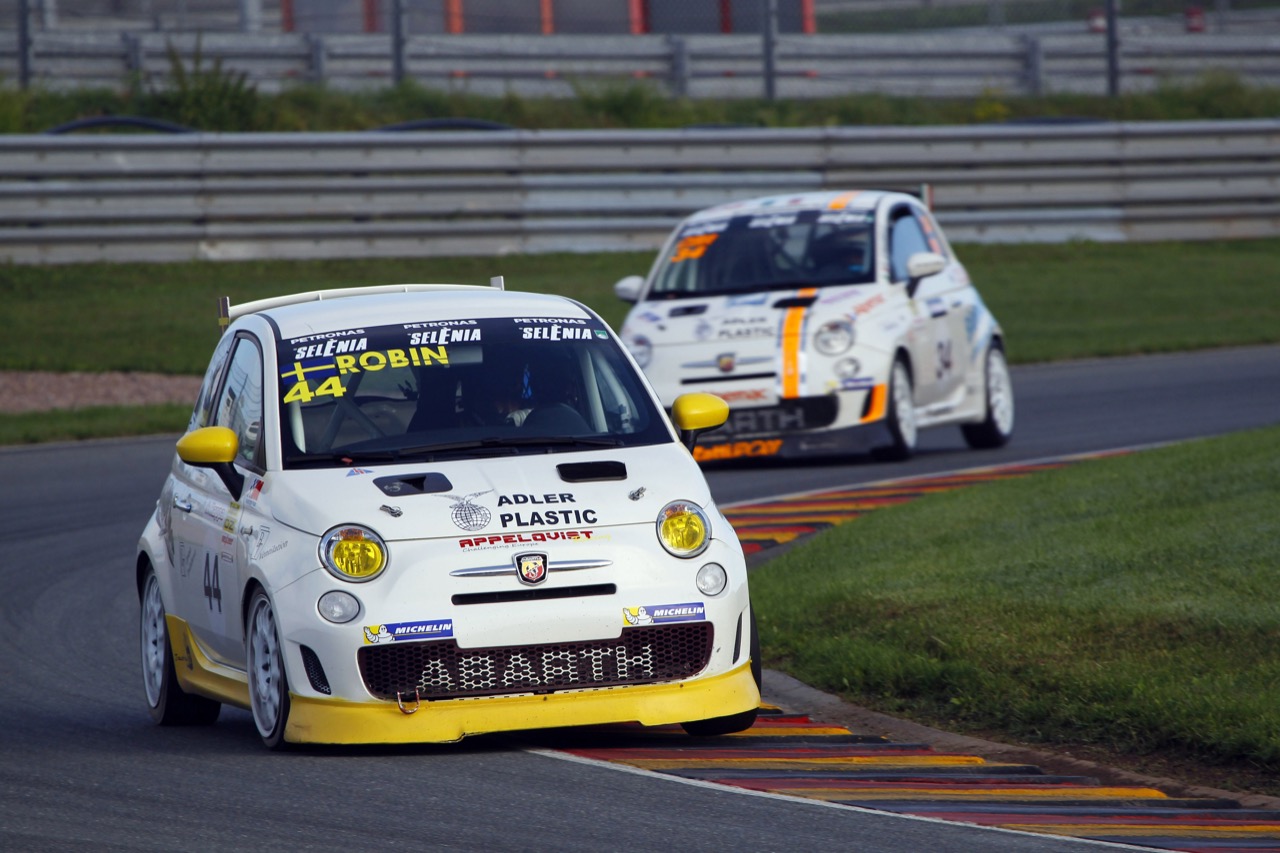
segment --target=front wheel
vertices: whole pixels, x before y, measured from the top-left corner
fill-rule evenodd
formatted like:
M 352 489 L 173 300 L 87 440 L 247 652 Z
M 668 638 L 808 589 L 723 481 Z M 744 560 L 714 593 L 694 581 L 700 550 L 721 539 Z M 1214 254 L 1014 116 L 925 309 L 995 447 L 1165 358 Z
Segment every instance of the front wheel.
M 154 569 L 148 569 L 141 598 L 140 642 L 143 684 L 151 718 L 159 725 L 208 725 L 217 721 L 222 704 L 207 698 L 186 693 L 178 684 L 167 627 L 166 614 Z
M 911 374 L 903 358 L 897 358 L 894 363 L 891 373 L 888 410 L 886 417 L 891 440 L 891 445 L 877 449 L 876 455 L 881 458 L 894 461 L 902 461 L 910 458 L 916 449 L 918 438 L 918 430 L 914 402 L 914 395 Z
M 265 592 L 259 589 L 250 601 L 246 655 L 248 668 L 248 683 L 251 709 L 256 727 L 265 745 L 270 749 L 279 749 L 285 746 L 284 734 L 290 709 L 290 698 L 283 663 L 283 655 L 272 604 Z
M 962 425 L 961 430 L 967 444 L 974 449 L 990 449 L 1004 446 L 1011 439 L 1014 423 L 1014 401 L 1012 385 L 1006 359 L 1002 350 L 994 344 L 988 349 L 985 361 L 985 419 L 978 423 Z

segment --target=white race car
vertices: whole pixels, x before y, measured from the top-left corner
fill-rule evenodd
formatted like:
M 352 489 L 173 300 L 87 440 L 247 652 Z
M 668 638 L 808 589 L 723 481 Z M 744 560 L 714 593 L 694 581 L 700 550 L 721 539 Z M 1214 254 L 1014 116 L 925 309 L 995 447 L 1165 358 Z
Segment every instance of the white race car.
M 680 723 L 693 734 L 722 734 L 751 726 L 759 703 L 759 657 L 742 550 L 689 451 L 699 433 L 723 422 L 728 406 L 711 395 L 692 394 L 674 402 L 671 421 L 606 323 L 584 306 L 562 298 L 456 285 L 405 285 L 298 294 L 230 307 L 191 419 L 137 553 L 142 673 L 150 713 L 160 724 L 213 723 L 223 703 L 248 708 L 267 747 L 290 743 L 444 742 L 483 732 L 629 721 L 650 725 Z
M 970 447 L 986 448 L 1004 445 L 1013 433 L 1014 404 L 1002 330 L 981 299 L 930 212 L 912 195 L 884 191 L 808 192 L 728 203 L 698 212 L 682 222 L 667 240 L 647 278 L 628 276 L 614 285 L 617 296 L 634 304 L 620 335 L 667 407 L 681 394 L 697 390 L 720 396 L 733 407 L 727 425 L 704 438 L 694 452 L 699 461 L 767 456 L 834 455 L 875 449 L 894 459 L 912 454 L 920 428 L 959 424 Z

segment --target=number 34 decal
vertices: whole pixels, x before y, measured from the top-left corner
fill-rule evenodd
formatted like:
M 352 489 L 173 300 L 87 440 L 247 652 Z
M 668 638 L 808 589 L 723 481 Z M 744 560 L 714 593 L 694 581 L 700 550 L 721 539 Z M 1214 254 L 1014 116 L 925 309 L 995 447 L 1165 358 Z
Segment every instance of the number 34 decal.
M 948 339 L 937 341 L 937 365 L 936 372 L 938 381 L 944 379 L 951 371 L 953 367 L 952 350 L 952 341 Z

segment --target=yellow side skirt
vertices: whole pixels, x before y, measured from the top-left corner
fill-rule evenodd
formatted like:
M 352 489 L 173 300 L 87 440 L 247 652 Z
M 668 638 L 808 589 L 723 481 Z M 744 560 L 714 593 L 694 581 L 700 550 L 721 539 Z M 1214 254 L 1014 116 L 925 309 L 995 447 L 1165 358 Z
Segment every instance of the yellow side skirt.
M 415 712 L 407 715 L 393 703 L 320 699 L 291 695 L 292 706 L 284 738 L 291 742 L 342 744 L 451 742 L 474 734 L 564 726 L 578 726 L 634 721 L 646 725 L 669 724 L 740 713 L 759 706 L 760 697 L 748 662 L 728 673 L 696 681 L 531 695 L 422 701 Z M 405 709 L 416 707 L 411 699 Z
M 244 672 L 221 665 L 208 658 L 191 635 L 187 621 L 166 612 L 166 620 L 174 662 L 174 666 L 179 684 L 185 692 L 198 694 L 213 698 L 223 703 L 245 708 L 249 707 L 247 676 Z

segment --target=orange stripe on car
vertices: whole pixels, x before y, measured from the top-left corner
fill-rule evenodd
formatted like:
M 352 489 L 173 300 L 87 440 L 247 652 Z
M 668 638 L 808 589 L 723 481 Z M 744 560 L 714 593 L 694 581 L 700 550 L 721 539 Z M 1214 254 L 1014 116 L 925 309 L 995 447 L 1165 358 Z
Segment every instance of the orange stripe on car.
M 801 393 L 803 334 L 804 322 L 807 307 L 788 308 L 782 323 L 781 343 L 782 353 L 782 398 L 789 399 L 799 397 Z M 798 294 L 798 298 L 808 298 L 817 295 L 817 288 L 802 288 Z
M 834 198 L 828 205 L 828 209 L 839 210 L 845 208 L 854 197 L 858 195 L 861 191 L 850 191 L 842 194 Z

